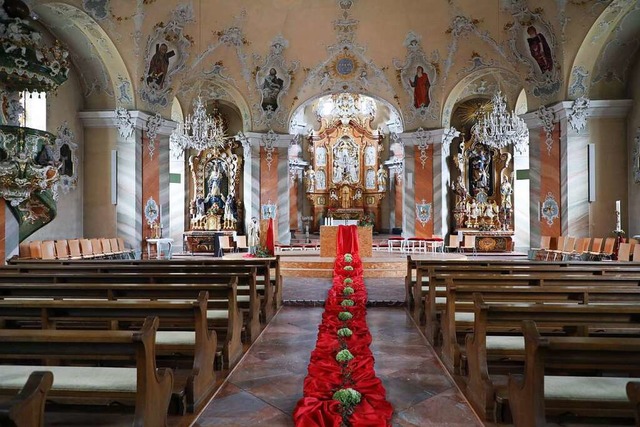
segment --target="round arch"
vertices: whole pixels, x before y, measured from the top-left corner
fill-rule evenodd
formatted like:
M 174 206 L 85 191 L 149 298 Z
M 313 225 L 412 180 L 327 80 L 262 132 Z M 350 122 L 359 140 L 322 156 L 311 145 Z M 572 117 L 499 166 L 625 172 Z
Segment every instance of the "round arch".
M 606 7 L 595 21 L 584 39 L 577 53 L 572 67 L 567 86 L 566 93 L 567 99 L 574 99 L 583 95 L 588 96 L 591 86 L 591 82 L 596 64 L 600 59 L 603 50 L 612 34 L 619 26 L 625 16 L 637 7 L 634 1 L 627 2 L 613 2 Z M 637 23 L 638 28 L 640 31 L 640 23 Z
M 373 99 L 387 108 L 390 113 L 390 118 L 395 117 L 395 123 L 389 125 L 390 131 L 397 133 L 402 133 L 404 130 L 404 119 L 401 110 L 397 108 L 384 98 L 370 93 L 360 92 L 351 92 L 355 95 L 362 95 Z M 296 108 L 291 110 L 287 121 L 289 134 L 296 134 L 301 133 L 300 129 L 295 129 L 298 127 L 294 120 L 308 105 L 325 96 L 333 95 L 333 93 L 322 93 L 311 96 L 299 104 Z
M 112 107 L 122 107 L 128 109 L 135 109 L 136 102 L 132 80 L 121 56 L 113 41 L 94 19 L 81 9 L 69 4 L 56 2 L 34 5 L 34 11 L 48 28 L 55 28 L 56 36 L 64 40 L 67 45 L 72 46 L 77 50 L 81 50 L 80 54 L 90 57 L 96 55 L 90 50 L 89 45 L 94 49 L 102 64 L 103 71 L 110 81 L 114 95 L 115 103 Z M 85 42 L 88 44 L 82 52 L 82 44 L 77 41 Z
M 454 108 L 457 103 L 472 97 L 485 97 L 490 98 L 493 96 L 493 92 L 482 93 L 477 91 L 469 95 L 464 94 L 466 89 L 475 82 L 480 80 L 484 77 L 491 76 L 496 82 L 499 88 L 503 87 L 505 81 L 516 82 L 520 83 L 519 77 L 514 73 L 506 69 L 495 67 L 487 67 L 471 73 L 460 80 L 453 88 L 450 92 L 445 102 L 443 107 L 441 124 L 443 128 L 449 128 L 451 125 L 451 120 Z M 507 97 L 512 94 L 506 93 Z

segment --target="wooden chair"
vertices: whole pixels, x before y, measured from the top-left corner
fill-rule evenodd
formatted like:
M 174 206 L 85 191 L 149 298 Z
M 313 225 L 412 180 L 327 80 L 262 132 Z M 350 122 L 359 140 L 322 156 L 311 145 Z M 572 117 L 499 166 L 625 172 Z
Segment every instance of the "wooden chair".
M 62 240 L 58 240 L 55 242 L 55 246 L 56 258 L 59 259 L 64 260 L 69 259 L 70 253 L 69 255 L 69 250 L 67 241 L 68 240 L 64 239 Z
M 100 239 L 95 238 L 91 238 L 90 241 L 92 248 L 92 252 L 94 256 L 95 257 L 99 258 L 104 257 L 104 254 L 102 246 Z
M 110 242 L 111 241 L 107 238 L 101 238 L 100 241 L 102 248 L 103 253 L 107 258 L 111 258 L 111 259 L 116 257 L 116 253 L 112 250 Z
M 134 259 L 135 257 L 134 255 L 134 251 L 126 248 L 123 238 L 116 238 L 118 250 L 122 253 L 124 258 L 127 259 Z
M 636 244 L 634 247 L 632 260 L 635 262 L 640 262 L 640 244 Z
M 604 240 L 603 238 L 594 238 L 592 244 L 591 250 L 588 252 L 590 259 L 597 259 L 600 255 L 602 249 L 602 245 Z
M 80 245 L 83 259 L 91 259 L 95 258 L 95 255 L 93 251 L 93 247 L 92 242 L 88 239 L 84 238 L 80 240 Z
M 565 240 L 565 245 L 561 253 L 561 256 L 563 260 L 569 259 L 574 255 L 576 242 L 576 238 L 574 237 L 567 237 Z
M 19 243 L 19 258 L 26 259 L 31 258 L 30 243 L 31 242 L 25 241 Z
M 46 240 L 48 241 L 43 241 L 41 244 L 41 251 L 42 259 L 45 260 L 52 260 L 56 259 L 55 246 L 54 241 L 50 240 Z
M 82 253 L 80 247 L 80 240 L 78 239 L 72 239 L 68 241 L 69 254 L 68 258 L 73 260 L 82 259 Z
M 631 244 L 629 243 L 620 243 L 618 250 L 618 261 L 626 261 L 626 262 L 630 261 L 630 254 Z
M 608 237 L 607 239 L 606 237 L 604 244 L 604 248 L 602 249 L 601 256 L 605 259 L 611 259 L 613 252 L 615 244 L 616 238 L 614 237 Z
M 236 245 L 235 250 L 236 252 L 240 252 L 241 250 L 245 250 L 248 252 L 249 249 L 247 245 L 247 236 L 243 235 L 239 235 L 241 236 L 236 236 L 236 241 L 235 239 Z
M 108 240 L 110 245 L 111 251 L 114 255 L 114 257 L 119 258 L 117 259 L 122 259 L 123 255 L 123 253 L 119 250 L 118 245 L 117 239 L 115 238 L 111 238 L 109 239 Z
M 551 237 L 552 236 L 541 236 L 540 246 L 539 249 L 543 249 L 547 250 L 550 249 Z
M 41 245 L 42 241 L 36 240 L 29 242 L 29 244 L 30 254 L 32 259 L 42 259 L 42 252 Z
M 228 252 L 233 252 L 234 249 L 230 241 L 230 236 L 224 235 L 220 235 L 219 237 L 218 235 L 219 247 L 220 245 L 219 250 L 217 256 L 221 257 L 224 255 L 225 251 Z
M 448 245 L 444 247 L 448 252 L 455 251 L 459 251 L 460 244 L 459 243 L 458 236 L 452 233 L 449 237 Z
M 465 235 L 463 245 L 460 246 L 459 250 L 462 252 L 471 251 L 474 255 L 476 254 L 475 241 L 475 236 L 473 235 Z

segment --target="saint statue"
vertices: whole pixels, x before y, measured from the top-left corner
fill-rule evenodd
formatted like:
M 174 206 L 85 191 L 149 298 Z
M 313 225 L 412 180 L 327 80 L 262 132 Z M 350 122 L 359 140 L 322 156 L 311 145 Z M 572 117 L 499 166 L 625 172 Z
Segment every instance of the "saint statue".
M 501 205 L 506 208 L 511 208 L 512 205 L 511 200 L 511 195 L 513 191 L 510 181 L 506 176 L 504 176 L 501 185 L 500 190 L 502 198 L 501 199 Z
M 314 192 L 315 190 L 315 173 L 312 166 L 309 166 L 307 170 L 305 171 L 306 183 L 306 191 L 310 193 Z
M 222 178 L 217 162 L 212 169 L 209 176 L 208 181 L 209 196 L 211 197 L 216 196 L 220 196 L 221 194 L 220 186 Z
M 480 148 L 470 160 L 471 165 L 473 194 L 477 195 L 480 190 L 484 190 L 488 194 L 490 194 L 490 173 L 489 175 L 490 158 L 487 150 Z
M 256 253 L 257 246 L 259 246 L 259 224 L 256 217 L 253 217 L 250 222 L 248 226 L 247 235 L 247 243 L 249 247 L 249 251 L 252 255 Z
M 387 179 L 388 176 L 386 171 L 382 165 L 380 165 L 378 171 L 377 170 L 378 191 L 386 191 Z

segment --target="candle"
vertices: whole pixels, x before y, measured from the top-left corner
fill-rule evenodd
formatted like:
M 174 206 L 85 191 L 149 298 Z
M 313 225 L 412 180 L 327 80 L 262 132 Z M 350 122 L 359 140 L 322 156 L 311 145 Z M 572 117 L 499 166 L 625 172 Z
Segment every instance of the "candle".
M 617 200 L 616 203 L 616 212 L 620 212 L 620 208 L 621 204 L 620 200 Z
M 615 231 L 620 231 L 621 229 L 621 219 L 620 204 L 620 200 L 617 200 L 616 203 L 616 212 L 615 210 L 616 216 L 616 226 Z

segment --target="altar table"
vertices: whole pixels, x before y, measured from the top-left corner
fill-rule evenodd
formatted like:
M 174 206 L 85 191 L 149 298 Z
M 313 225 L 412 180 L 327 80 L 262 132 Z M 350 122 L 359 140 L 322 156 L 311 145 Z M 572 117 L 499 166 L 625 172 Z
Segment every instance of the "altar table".
M 336 251 L 338 226 L 320 226 L 320 257 L 336 257 Z M 360 255 L 362 257 L 372 257 L 372 235 L 373 227 L 357 227 Z

